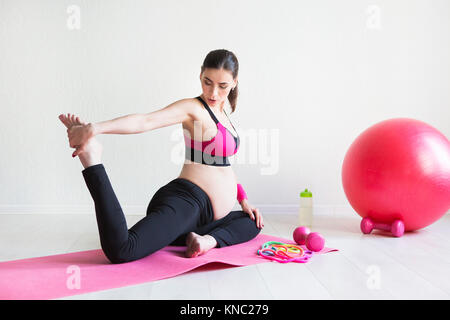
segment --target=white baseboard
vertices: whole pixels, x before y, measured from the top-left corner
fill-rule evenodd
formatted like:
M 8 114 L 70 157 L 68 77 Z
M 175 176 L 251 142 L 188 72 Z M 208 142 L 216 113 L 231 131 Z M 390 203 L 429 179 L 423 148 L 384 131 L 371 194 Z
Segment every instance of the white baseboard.
M 95 208 L 93 204 L 89 205 L 0 205 L 0 214 L 91 214 L 95 213 Z M 260 210 L 262 214 L 298 214 L 299 209 L 299 205 L 269 205 L 265 204 L 259 205 L 251 204 Z M 353 214 L 352 208 L 350 206 L 334 205 L 315 205 L 313 209 L 315 214 L 320 215 L 324 214 L 328 215 L 337 213 L 342 214 Z M 122 208 L 126 215 L 145 215 L 147 207 L 147 205 L 123 205 Z M 232 210 L 240 210 L 241 208 L 237 203 Z
M 344 215 L 351 215 L 355 214 L 353 210 L 350 205 L 325 205 L 317 204 L 313 206 L 313 211 L 314 215 L 337 215 L 335 214 Z M 297 215 L 299 212 L 299 205 L 292 204 L 290 205 L 253 205 L 260 210 L 262 214 L 293 214 Z M 241 207 L 235 207 L 237 211 Z
M 0 205 L 0 215 L 3 214 L 95 214 L 95 208 L 93 204 L 89 205 Z M 351 216 L 356 214 L 350 205 L 314 205 L 313 209 L 314 215 L 326 215 Z M 252 204 L 252 205 L 260 210 L 262 214 L 298 214 L 299 206 L 294 204 L 288 204 L 284 205 L 280 204 L 273 205 L 261 204 L 262 205 Z M 125 205 L 121 207 L 126 215 L 145 215 L 146 213 L 147 205 Z M 237 203 L 232 210 L 240 210 L 241 208 Z M 450 209 L 449 211 L 445 214 L 450 214 Z
M 91 214 L 95 213 L 95 208 L 93 204 L 91 205 L 0 205 L 0 215 L 3 214 Z M 130 215 L 145 215 L 146 210 L 146 206 L 123 206 L 122 209 L 126 215 L 132 214 Z

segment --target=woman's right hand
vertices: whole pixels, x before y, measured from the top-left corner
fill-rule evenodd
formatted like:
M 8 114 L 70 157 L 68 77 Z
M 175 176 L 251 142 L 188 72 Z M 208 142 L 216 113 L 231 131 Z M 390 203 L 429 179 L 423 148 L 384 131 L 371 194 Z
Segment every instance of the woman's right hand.
M 68 129 L 67 130 L 69 141 L 70 147 L 80 149 L 89 139 L 95 135 L 93 126 L 92 122 L 87 124 L 81 125 L 75 125 Z

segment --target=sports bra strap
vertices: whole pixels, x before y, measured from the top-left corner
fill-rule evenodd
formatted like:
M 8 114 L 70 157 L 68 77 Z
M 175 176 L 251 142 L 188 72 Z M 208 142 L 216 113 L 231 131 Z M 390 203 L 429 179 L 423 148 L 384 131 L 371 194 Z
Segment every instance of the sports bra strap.
M 220 123 L 219 122 L 218 120 L 212 111 L 204 100 L 203 100 L 200 96 L 196 97 L 199 101 L 200 100 L 205 107 L 216 124 Z
M 237 131 L 234 126 L 230 119 L 229 118 L 226 112 L 225 113 L 225 109 L 224 112 L 226 115 L 231 125 L 236 133 L 237 133 Z

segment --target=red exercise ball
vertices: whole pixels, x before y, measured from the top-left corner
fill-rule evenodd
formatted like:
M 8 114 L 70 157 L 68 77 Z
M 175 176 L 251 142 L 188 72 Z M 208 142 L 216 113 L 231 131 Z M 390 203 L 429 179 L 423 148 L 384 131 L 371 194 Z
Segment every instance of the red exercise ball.
M 383 121 L 372 126 L 360 134 L 351 145 L 344 158 L 342 169 L 342 181 L 345 194 L 353 209 L 363 218 L 367 217 L 378 223 L 391 223 L 397 220 L 403 220 L 405 231 L 410 231 L 424 228 L 442 217 L 450 208 L 450 142 L 444 135 L 430 125 L 417 120 L 405 118 L 397 118 Z

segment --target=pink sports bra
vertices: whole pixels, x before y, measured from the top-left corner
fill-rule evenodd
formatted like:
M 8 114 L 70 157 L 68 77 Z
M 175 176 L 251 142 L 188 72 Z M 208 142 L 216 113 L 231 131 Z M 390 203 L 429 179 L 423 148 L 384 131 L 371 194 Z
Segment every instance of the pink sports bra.
M 239 148 L 240 140 L 239 135 L 236 137 L 225 127 L 220 123 L 205 101 L 199 96 L 197 98 L 205 107 L 216 124 L 218 130 L 216 135 L 209 141 L 200 141 L 194 140 L 184 134 L 184 137 L 186 149 L 185 157 L 190 160 L 196 162 L 208 165 L 219 166 L 231 166 L 228 157 L 229 156 L 236 154 Z M 230 120 L 233 129 L 237 132 Z M 225 113 L 228 119 L 228 115 Z

